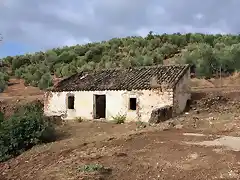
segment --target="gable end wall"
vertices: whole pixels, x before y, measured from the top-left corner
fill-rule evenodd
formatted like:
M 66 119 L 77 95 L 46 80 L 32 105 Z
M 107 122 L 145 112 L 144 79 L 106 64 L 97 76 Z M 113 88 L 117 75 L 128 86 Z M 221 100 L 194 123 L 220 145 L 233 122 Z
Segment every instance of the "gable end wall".
M 185 109 L 187 102 L 187 101 L 191 99 L 191 95 L 190 78 L 190 69 L 188 69 L 188 70 L 179 81 L 176 85 L 174 89 L 174 100 L 173 104 L 174 108 L 173 107 L 175 116 L 176 115 L 182 113 Z

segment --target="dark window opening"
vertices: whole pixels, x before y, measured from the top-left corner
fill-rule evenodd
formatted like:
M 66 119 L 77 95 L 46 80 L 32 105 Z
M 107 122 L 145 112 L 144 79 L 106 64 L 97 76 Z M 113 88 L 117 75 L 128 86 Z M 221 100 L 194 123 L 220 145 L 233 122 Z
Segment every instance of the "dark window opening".
M 74 96 L 68 96 L 68 109 L 74 109 L 74 100 L 75 100 Z
M 136 110 L 137 106 L 137 102 L 136 98 L 130 98 L 129 109 L 132 110 Z

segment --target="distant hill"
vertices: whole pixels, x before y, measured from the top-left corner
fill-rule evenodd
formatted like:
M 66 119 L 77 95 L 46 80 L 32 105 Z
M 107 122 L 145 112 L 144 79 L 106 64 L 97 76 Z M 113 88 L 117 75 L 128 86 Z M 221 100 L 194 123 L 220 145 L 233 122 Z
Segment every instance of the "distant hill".
M 93 70 L 106 68 L 140 66 L 160 64 L 171 62 L 172 63 L 188 63 L 195 66 L 197 76 L 211 77 L 219 71 L 221 66 L 222 72 L 227 72 L 231 73 L 240 69 L 240 35 L 209 35 L 197 33 L 195 34 L 187 33 L 189 34 L 171 34 L 153 35 L 151 31 L 145 38 L 139 37 L 114 38 L 108 41 L 105 41 L 67 47 L 57 48 L 43 52 L 37 52 L 33 54 L 28 54 L 11 57 L 9 56 L 2 59 L 8 66 L 11 70 L 12 75 L 18 78 L 23 78 L 26 84 L 40 87 L 41 90 L 52 86 L 53 75 L 60 78 L 69 76 L 77 72 L 84 70 Z

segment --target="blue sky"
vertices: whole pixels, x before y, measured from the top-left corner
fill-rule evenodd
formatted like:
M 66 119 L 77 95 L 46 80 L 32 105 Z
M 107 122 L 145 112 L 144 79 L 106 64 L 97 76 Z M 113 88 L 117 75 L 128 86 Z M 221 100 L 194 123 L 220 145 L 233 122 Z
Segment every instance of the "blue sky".
M 0 55 L 1 57 L 5 57 L 11 55 L 26 54 L 24 53 L 33 52 L 39 50 L 38 48 L 34 48 L 29 45 L 25 45 L 24 43 L 18 42 L 5 42 L 1 44 L 0 45 Z
M 240 33 L 240 27 L 239 14 L 240 0 L 210 0 L 206 1 L 194 0 L 100 0 L 33 0 L 0 0 L 0 32 L 3 37 L 3 42 L 0 43 L 0 57 L 49 49 L 55 47 L 60 47 L 66 45 L 82 44 L 94 41 L 106 40 L 115 37 L 122 37 L 130 35 L 139 35 L 144 36 L 151 30 L 157 33 L 192 32 L 215 33 Z

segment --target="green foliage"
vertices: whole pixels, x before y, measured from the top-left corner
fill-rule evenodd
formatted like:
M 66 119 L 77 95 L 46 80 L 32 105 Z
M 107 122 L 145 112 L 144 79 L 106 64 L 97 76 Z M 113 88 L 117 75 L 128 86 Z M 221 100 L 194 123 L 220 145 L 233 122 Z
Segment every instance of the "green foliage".
M 3 72 L 0 71 L 0 92 L 3 92 L 6 87 L 7 87 L 7 83 L 9 79 L 9 77 L 7 73 Z
M 104 166 L 100 164 L 87 164 L 89 165 L 80 166 L 78 169 L 78 171 L 83 172 L 87 172 L 88 173 L 93 172 L 100 171 L 104 169 Z
M 150 31 L 146 38 L 138 37 L 114 38 L 110 40 L 96 43 L 91 43 L 84 45 L 78 45 L 69 47 L 57 48 L 45 52 L 38 52 L 34 54 L 29 54 L 12 57 L 7 57 L 3 59 L 10 66 L 17 77 L 25 79 L 25 83 L 30 85 L 42 87 L 42 89 L 47 88 L 52 85 L 52 79 L 48 77 L 53 74 L 59 77 L 67 77 L 77 72 L 84 70 L 92 70 L 106 68 L 123 67 L 140 66 L 162 64 L 165 59 L 172 58 L 178 63 L 187 63 L 195 65 L 197 74 L 199 76 L 209 77 L 216 73 L 218 73 L 221 67 L 223 72 L 231 72 L 240 70 L 240 63 L 239 59 L 240 53 L 240 35 L 222 35 L 218 34 L 214 35 L 196 33 L 180 34 L 181 33 L 156 35 L 151 32 Z
M 83 122 L 83 118 L 79 117 L 75 118 L 74 120 L 79 123 Z
M 43 75 L 40 80 L 38 86 L 40 89 L 46 89 L 52 86 L 53 85 L 52 78 L 51 74 L 47 73 Z
M 4 120 L 4 113 L 0 111 L 0 125 Z
M 124 115 L 119 115 L 121 114 L 118 115 L 111 118 L 113 118 L 113 122 L 117 124 L 123 124 L 126 120 L 126 116 Z
M 14 115 L 0 123 L 0 162 L 20 154 L 24 151 L 28 149 L 37 144 L 51 141 L 55 140 L 55 131 L 54 127 L 43 115 L 42 106 L 40 102 L 36 102 L 38 103 L 28 104 L 17 109 Z
M 25 106 L 20 106 L 16 108 L 16 110 L 14 112 L 15 115 L 28 115 L 30 113 L 36 113 L 42 115 L 43 115 L 43 110 L 44 106 L 42 102 L 40 101 L 34 101 L 33 103 L 29 103 L 24 105 Z

